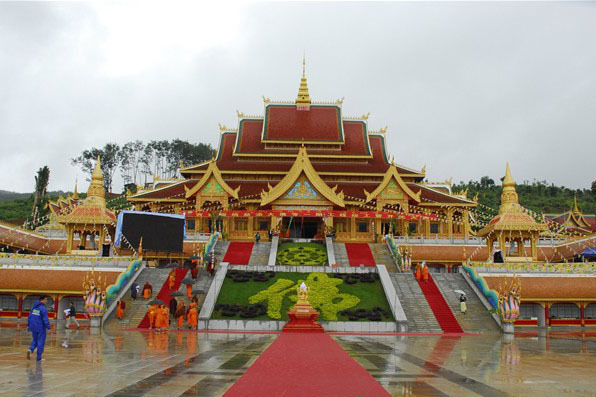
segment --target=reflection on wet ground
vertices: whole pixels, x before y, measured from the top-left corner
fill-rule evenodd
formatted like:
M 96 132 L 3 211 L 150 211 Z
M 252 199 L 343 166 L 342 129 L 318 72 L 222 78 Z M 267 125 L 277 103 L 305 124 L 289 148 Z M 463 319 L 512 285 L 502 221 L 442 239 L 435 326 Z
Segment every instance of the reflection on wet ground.
M 153 333 L 149 332 L 122 332 L 115 334 L 93 334 L 91 330 L 67 331 L 61 329 L 49 331 L 43 364 L 25 360 L 25 352 L 32 338 L 24 327 L 0 323 L 0 395 L 75 396 L 113 395 L 118 396 L 168 396 L 187 395 L 210 396 L 220 395 L 238 379 L 275 338 L 276 334 L 207 334 L 188 332 Z M 487 396 L 526 395 L 596 395 L 596 382 L 593 369 L 596 365 L 596 332 L 567 331 L 546 333 L 519 332 L 511 342 L 498 335 L 449 337 L 443 336 L 412 336 L 334 335 L 335 340 L 393 395 L 456 396 L 478 395 Z

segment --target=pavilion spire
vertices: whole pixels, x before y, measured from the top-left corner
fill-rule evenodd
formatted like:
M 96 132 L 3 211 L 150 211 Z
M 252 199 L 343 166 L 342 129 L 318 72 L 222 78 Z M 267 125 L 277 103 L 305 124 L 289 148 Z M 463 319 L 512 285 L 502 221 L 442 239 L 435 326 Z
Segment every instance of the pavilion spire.
M 79 199 L 78 188 L 78 182 L 79 181 L 75 180 L 75 184 L 74 191 L 72 197 L 74 200 L 78 200 Z
M 297 110 L 310 110 L 311 100 L 310 98 L 305 71 L 305 55 L 303 58 L 303 65 L 302 76 L 298 93 L 296 100 Z
M 95 168 L 92 174 L 91 183 L 88 190 L 87 195 L 86 201 L 92 202 L 101 206 L 105 208 L 105 190 L 103 184 L 103 173 L 101 169 L 101 160 L 99 154 L 96 163 Z
M 512 208 L 512 207 L 519 206 L 518 195 L 515 187 L 515 183 L 511 175 L 510 167 L 507 161 L 506 168 L 506 172 L 505 176 L 503 180 L 503 191 L 501 197 L 501 203 L 499 211 L 499 214 L 501 214 Z
M 580 213 L 580 212 L 577 201 L 577 193 L 575 193 L 574 196 L 574 203 L 572 211 L 575 214 Z

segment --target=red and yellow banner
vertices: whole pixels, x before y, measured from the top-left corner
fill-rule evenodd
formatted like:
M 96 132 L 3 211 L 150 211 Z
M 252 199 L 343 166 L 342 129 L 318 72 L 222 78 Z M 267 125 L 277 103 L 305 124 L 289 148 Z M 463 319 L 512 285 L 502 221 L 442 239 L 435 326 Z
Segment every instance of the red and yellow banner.
M 413 220 L 436 219 L 436 214 L 408 214 L 393 212 L 359 211 L 314 210 L 228 210 L 226 211 L 182 211 L 181 213 L 188 218 L 209 217 L 215 214 L 222 217 L 268 217 L 272 216 L 281 217 L 323 217 L 346 218 L 373 219 L 396 219 Z

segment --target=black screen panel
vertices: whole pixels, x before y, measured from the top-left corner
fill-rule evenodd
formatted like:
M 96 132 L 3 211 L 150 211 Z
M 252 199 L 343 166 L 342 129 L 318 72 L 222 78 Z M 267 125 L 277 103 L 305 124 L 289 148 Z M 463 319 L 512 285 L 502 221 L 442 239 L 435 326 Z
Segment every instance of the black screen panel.
M 185 219 L 164 216 L 150 213 L 124 213 L 122 225 L 122 233 L 128 242 L 136 249 L 138 249 L 140 239 L 143 238 L 143 250 L 174 252 L 183 252 L 184 227 Z M 121 246 L 126 246 L 126 243 L 121 242 Z

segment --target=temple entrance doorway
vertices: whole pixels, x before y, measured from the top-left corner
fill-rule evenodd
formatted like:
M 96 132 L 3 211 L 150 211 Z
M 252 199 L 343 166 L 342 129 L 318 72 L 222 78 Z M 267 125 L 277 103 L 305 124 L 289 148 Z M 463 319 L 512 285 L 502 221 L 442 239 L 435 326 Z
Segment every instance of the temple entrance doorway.
M 298 238 L 311 239 L 322 234 L 322 218 L 310 217 L 283 217 L 283 228 L 286 238 Z

